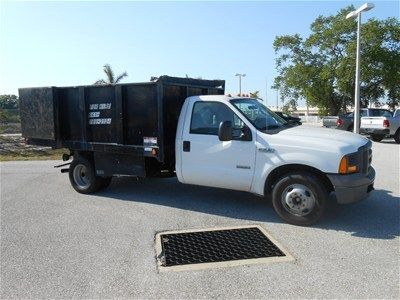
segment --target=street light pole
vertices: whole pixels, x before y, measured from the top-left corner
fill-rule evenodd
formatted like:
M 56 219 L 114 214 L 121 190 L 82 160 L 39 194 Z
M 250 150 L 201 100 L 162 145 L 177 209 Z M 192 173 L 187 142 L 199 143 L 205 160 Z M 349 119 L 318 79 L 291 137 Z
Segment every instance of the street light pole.
M 357 18 L 357 41 L 356 60 L 356 64 L 355 85 L 355 105 L 354 118 L 354 122 L 353 131 L 358 134 L 360 130 L 360 121 L 359 123 L 360 117 L 360 37 L 361 17 L 361 13 L 358 13 Z
M 241 81 L 242 77 L 244 77 L 247 75 L 245 74 L 237 73 L 234 75 L 239 77 L 239 95 L 240 97 L 242 93 L 241 92 Z
M 346 17 L 346 19 L 357 17 L 357 39 L 356 62 L 356 66 L 355 85 L 355 89 L 354 122 L 353 131 L 358 134 L 360 127 L 360 62 L 361 56 L 360 52 L 361 26 L 361 13 L 370 10 L 375 6 L 371 3 L 366 3 L 360 7 L 356 10 L 349 13 Z
M 241 78 L 243 77 L 239 76 L 239 93 L 241 96 Z

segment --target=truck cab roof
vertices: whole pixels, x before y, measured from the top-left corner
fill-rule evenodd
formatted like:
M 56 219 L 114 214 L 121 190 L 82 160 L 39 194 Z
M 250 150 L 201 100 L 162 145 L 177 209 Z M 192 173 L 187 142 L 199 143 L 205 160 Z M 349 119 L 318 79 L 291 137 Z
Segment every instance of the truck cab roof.
M 188 97 L 189 100 L 194 101 L 211 101 L 224 102 L 229 101 L 236 98 L 232 97 L 230 97 L 226 95 L 200 95 L 198 96 L 192 96 Z

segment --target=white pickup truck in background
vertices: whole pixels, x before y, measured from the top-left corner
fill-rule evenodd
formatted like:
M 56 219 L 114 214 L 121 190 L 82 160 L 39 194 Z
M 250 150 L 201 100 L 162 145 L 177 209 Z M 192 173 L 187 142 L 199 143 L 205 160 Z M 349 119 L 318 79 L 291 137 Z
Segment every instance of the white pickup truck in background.
M 369 134 L 372 140 L 378 142 L 382 140 L 386 136 L 393 137 L 396 143 L 400 143 L 400 109 L 396 109 L 392 117 L 387 116 L 385 117 L 362 117 L 361 120 L 360 133 L 365 134 Z

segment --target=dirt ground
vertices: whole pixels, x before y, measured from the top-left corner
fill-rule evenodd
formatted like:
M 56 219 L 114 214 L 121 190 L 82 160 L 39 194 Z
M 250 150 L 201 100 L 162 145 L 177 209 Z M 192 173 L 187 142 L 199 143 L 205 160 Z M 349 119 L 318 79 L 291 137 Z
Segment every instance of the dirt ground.
M 53 149 L 49 147 L 45 147 L 30 145 L 26 145 L 24 138 L 19 134 L 2 134 L 0 137 L 0 161 L 19 160 L 43 160 L 60 159 L 63 153 L 68 153 L 68 150 L 62 149 L 53 150 Z
M 21 124 L 19 123 L 1 123 L 0 121 L 0 134 L 13 134 L 20 133 L 21 131 Z

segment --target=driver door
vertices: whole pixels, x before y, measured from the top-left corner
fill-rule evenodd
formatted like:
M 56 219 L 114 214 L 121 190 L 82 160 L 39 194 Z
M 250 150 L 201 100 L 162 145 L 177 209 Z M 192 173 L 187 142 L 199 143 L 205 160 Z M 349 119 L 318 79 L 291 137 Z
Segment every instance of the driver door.
M 185 183 L 216 187 L 247 191 L 250 190 L 254 172 L 256 149 L 254 140 L 256 133 L 251 131 L 237 115 L 225 104 L 220 102 L 206 101 L 199 100 L 189 105 L 189 113 L 184 124 L 191 123 L 185 127 L 183 134 L 182 161 L 182 175 Z M 223 142 L 218 139 L 218 132 L 219 124 L 223 121 L 231 121 L 233 125 L 233 140 Z M 247 132 L 246 136 L 248 140 L 243 140 L 243 132 Z

